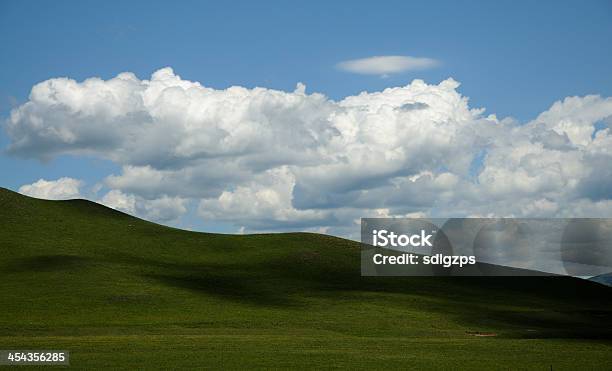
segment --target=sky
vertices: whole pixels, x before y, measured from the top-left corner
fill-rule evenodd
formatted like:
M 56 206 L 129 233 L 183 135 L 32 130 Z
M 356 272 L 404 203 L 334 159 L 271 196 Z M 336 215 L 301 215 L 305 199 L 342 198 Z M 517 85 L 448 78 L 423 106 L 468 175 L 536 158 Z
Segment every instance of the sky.
M 612 8 L 611 1 L 381 2 L 224 2 L 4 1 L 0 1 L 0 114 L 3 125 L 0 135 L 0 186 L 43 198 L 85 197 L 151 220 L 190 229 L 226 232 L 309 230 L 349 236 L 358 231 L 353 222 L 361 217 L 418 215 L 611 216 L 612 175 L 606 164 L 610 155 Z

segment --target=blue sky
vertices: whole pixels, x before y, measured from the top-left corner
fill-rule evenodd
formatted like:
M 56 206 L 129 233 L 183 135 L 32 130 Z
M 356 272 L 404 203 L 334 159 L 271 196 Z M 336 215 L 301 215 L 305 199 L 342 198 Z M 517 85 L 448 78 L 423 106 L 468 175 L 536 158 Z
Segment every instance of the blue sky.
M 449 77 L 461 82 L 460 93 L 470 99 L 470 108 L 483 107 L 500 118 L 511 116 L 522 122 L 529 121 L 564 97 L 597 94 L 606 97 L 612 95 L 612 1 L 531 1 L 459 2 L 451 1 L 407 2 L 403 1 L 361 2 L 225 2 L 98 1 L 4 1 L 0 2 L 0 40 L 3 52 L 0 61 L 0 113 L 5 121 L 11 109 L 27 101 L 33 84 L 55 77 L 67 77 L 80 81 L 93 76 L 108 79 L 128 70 L 144 80 L 161 67 L 170 66 L 185 80 L 198 81 L 206 86 L 221 89 L 234 85 L 293 91 L 297 82 L 304 82 L 308 92 L 320 92 L 335 100 L 364 91 L 379 91 L 387 87 L 402 86 L 417 78 L 434 85 Z M 121 166 L 106 159 L 93 156 L 59 155 L 47 163 L 3 154 L 0 158 L 0 185 L 14 189 L 42 178 L 51 179 L 68 176 L 93 184 L 109 174 L 119 172 Z M 432 58 L 440 62 L 436 68 L 393 74 L 386 77 L 348 73 L 336 67 L 340 61 L 384 55 L 403 55 Z M 0 144 L 5 150 L 11 141 L 3 130 L 0 134 Z

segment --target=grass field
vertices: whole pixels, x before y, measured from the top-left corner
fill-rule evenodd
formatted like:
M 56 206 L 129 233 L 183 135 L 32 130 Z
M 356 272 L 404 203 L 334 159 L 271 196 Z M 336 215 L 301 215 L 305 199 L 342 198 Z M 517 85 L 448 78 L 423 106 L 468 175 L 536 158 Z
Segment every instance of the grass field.
M 65 349 L 71 351 L 71 369 L 124 369 L 315 368 L 520 369 L 551 370 L 612 369 L 612 289 L 592 282 L 564 277 L 471 278 L 467 277 L 361 277 L 359 245 L 354 242 L 322 235 L 300 233 L 239 236 L 187 232 L 146 222 L 87 201 L 43 201 L 0 190 L 0 349 Z

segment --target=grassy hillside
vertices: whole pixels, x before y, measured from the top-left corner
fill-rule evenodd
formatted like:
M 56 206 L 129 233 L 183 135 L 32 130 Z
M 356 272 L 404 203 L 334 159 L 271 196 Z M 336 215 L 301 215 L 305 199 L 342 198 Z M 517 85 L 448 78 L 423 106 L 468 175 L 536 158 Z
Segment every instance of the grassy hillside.
M 0 349 L 70 349 L 72 368 L 152 369 L 159 368 L 296 368 L 382 368 L 551 369 L 603 369 L 612 365 L 612 289 L 595 283 L 571 278 L 543 277 L 485 278 L 453 277 L 444 278 L 360 277 L 358 243 L 321 235 L 300 233 L 241 236 L 187 232 L 146 222 L 87 201 L 42 201 L 0 189 Z

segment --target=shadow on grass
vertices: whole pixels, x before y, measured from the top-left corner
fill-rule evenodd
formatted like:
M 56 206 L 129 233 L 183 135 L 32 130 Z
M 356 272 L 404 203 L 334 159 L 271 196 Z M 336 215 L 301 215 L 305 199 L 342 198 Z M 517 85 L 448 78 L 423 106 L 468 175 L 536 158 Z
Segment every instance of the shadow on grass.
M 196 275 L 165 274 L 152 274 L 144 275 L 145 277 L 156 280 L 166 285 L 190 290 L 199 293 L 210 295 L 229 300 L 265 307 L 293 307 L 298 306 L 298 303 L 282 292 L 270 289 L 268 285 L 256 284 L 247 277 L 243 278 L 239 278 L 230 276 L 216 275 L 201 272 Z
M 495 311 L 492 313 L 497 321 L 522 326 L 507 337 L 526 338 L 552 338 L 575 339 L 591 339 L 612 340 L 612 311 L 608 310 L 565 310 L 538 309 L 530 311 Z
M 98 259 L 67 255 L 44 255 L 16 260 L 7 268 L 15 272 L 70 271 L 85 268 L 91 263 L 110 265 L 167 286 L 250 305 L 267 307 L 308 309 L 306 300 L 299 300 L 307 296 L 347 304 L 371 299 L 372 295 L 381 295 L 379 301 L 383 306 L 387 303 L 393 306 L 414 305 L 423 310 L 439 313 L 476 330 L 505 327 L 510 337 L 612 339 L 612 289 L 587 281 L 565 277 L 361 277 L 359 269 L 359 256 L 327 257 L 313 249 L 303 249 L 256 262 L 212 264 L 200 261 L 175 262 L 114 252 Z M 131 302 L 132 298 L 119 295 L 112 302 Z
M 441 313 L 465 325 L 480 328 L 506 326 L 511 337 L 546 338 L 612 339 L 612 289 L 589 281 L 570 277 L 526 277 L 361 277 L 358 263 L 340 265 L 322 261 L 303 264 L 304 259 L 297 255 L 289 258 L 268 261 L 261 269 L 275 272 L 286 281 L 298 276 L 308 283 L 314 294 L 336 300 L 342 300 L 341 291 L 348 300 L 365 300 L 359 293 L 404 294 L 423 299 L 416 304 L 425 310 Z
M 137 267 L 140 275 L 149 279 L 155 280 L 165 285 L 188 290 L 202 294 L 210 295 L 247 304 L 270 307 L 293 307 L 299 305 L 296 300 L 291 298 L 290 293 L 283 289 L 284 285 L 276 285 L 261 277 L 261 272 L 258 266 L 243 266 L 217 265 L 198 263 L 188 263 L 166 262 L 150 258 L 140 257 L 119 253 L 107 254 L 107 260 L 120 264 L 128 264 L 133 267 Z
M 84 268 L 91 263 L 91 259 L 79 256 L 58 254 L 56 255 L 43 255 L 18 259 L 14 261 L 6 267 L 6 272 L 22 272 L 26 271 L 39 272 L 66 271 L 80 269 Z
M 515 337 L 612 339 L 612 289 L 583 280 L 566 277 L 361 277 L 357 258 L 349 256 L 347 261 L 333 261 L 316 252 L 302 251 L 258 263 L 228 264 L 218 265 L 199 263 L 184 263 L 168 262 L 126 255 L 114 255 L 114 260 L 138 266 L 149 273 L 143 275 L 167 285 L 248 304 L 270 307 L 294 307 L 305 306 L 304 302 L 294 299 L 304 294 L 338 302 L 344 301 L 367 300 L 360 294 L 367 293 L 408 295 L 422 298 L 418 304 L 425 310 L 442 313 L 460 323 L 477 328 L 496 327 L 503 323 Z

